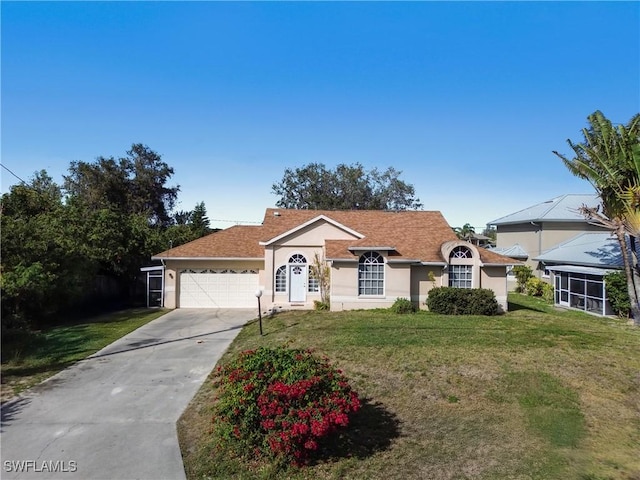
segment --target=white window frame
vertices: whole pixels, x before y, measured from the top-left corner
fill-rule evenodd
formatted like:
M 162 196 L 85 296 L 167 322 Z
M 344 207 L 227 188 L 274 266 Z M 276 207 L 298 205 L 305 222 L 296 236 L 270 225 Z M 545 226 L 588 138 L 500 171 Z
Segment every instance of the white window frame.
M 449 287 L 458 288 L 465 288 L 469 289 L 473 288 L 473 265 L 465 264 L 455 264 L 449 265 L 448 272 L 449 276 L 448 285 Z
M 361 255 L 358 264 L 358 297 L 380 297 L 384 296 L 385 286 L 385 266 L 383 256 L 377 252 L 369 251 Z M 375 293 L 371 292 L 375 289 Z
M 287 273 L 287 265 L 282 265 L 276 269 L 274 281 L 274 289 L 275 293 L 286 293 L 288 284 Z

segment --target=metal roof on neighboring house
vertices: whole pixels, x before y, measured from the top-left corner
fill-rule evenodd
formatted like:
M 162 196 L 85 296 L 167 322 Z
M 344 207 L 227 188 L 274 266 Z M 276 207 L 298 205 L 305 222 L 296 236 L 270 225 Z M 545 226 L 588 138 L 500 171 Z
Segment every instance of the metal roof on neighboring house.
M 525 259 L 529 256 L 527 251 L 517 243 L 508 247 L 487 247 L 487 249 L 495 253 L 509 257 L 519 259 Z
M 536 222 L 586 222 L 585 218 L 578 210 L 582 205 L 586 205 L 590 207 L 597 207 L 600 203 L 600 198 L 595 194 L 565 194 L 508 215 L 499 218 L 487 223 L 489 225 L 503 225 Z
M 557 264 L 566 264 L 605 268 L 624 268 L 623 260 L 619 244 L 616 237 L 607 232 L 601 233 L 582 233 L 559 245 L 542 253 L 533 260 Z

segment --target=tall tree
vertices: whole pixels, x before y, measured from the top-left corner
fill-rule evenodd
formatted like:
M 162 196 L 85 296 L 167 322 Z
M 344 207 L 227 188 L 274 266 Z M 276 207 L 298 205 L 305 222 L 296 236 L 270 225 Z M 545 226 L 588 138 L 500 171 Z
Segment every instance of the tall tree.
M 204 202 L 199 202 L 195 207 L 191 214 L 191 227 L 195 238 L 199 238 L 209 233 L 210 231 L 210 224 L 209 220 L 207 216 L 206 208 Z
M 599 194 L 602 202 L 602 209 L 584 206 L 580 209 L 587 219 L 607 227 L 615 234 L 621 249 L 631 306 L 631 312 L 635 325 L 640 325 L 640 268 L 638 264 L 637 240 L 640 235 L 640 114 L 636 114 L 626 125 L 614 125 L 599 110 L 588 116 L 589 127 L 582 129 L 583 141 L 578 143 L 566 140 L 576 156 L 569 158 L 555 151 L 553 153 L 558 156 L 573 174 L 590 182 Z
M 276 206 L 284 208 L 306 209 L 343 210 L 359 209 L 366 210 L 396 210 L 419 209 L 423 206 L 416 197 L 414 187 L 399 179 L 401 172 L 391 168 L 381 172 L 375 168 L 367 171 L 359 162 L 353 165 L 340 164 L 333 171 L 321 163 L 311 163 L 302 167 L 294 169 L 287 168 L 281 181 L 272 185 L 272 193 L 279 196 Z
M 117 159 L 110 157 L 98 157 L 94 163 L 80 161 L 72 162 L 69 169 L 69 175 L 64 176 L 64 189 L 67 196 L 76 198 L 92 209 L 109 208 L 127 214 L 144 215 L 151 225 L 168 226 L 171 222 L 171 211 L 176 203 L 179 186 L 170 187 L 166 185 L 175 171 L 161 159 L 158 154 L 142 144 L 134 144 L 124 157 Z

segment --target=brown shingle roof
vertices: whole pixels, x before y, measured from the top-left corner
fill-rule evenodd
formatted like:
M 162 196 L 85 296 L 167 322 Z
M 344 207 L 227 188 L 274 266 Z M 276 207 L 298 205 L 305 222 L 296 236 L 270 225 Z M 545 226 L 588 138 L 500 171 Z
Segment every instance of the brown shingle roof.
M 295 210 L 268 208 L 266 211 L 262 226 L 237 226 L 217 232 L 158 254 L 154 258 L 258 258 L 264 256 L 264 248 L 259 242 L 267 243 L 275 238 L 294 230 L 320 216 L 324 216 L 365 237 L 360 239 L 348 240 L 327 240 L 326 245 L 326 254 L 329 259 L 356 259 L 358 254 L 350 251 L 348 247 L 394 247 L 393 256 L 398 259 L 413 260 L 425 262 L 444 262 L 440 250 L 443 242 L 458 239 L 440 212 L 436 211 L 338 211 L 316 210 Z M 503 260 L 507 258 L 480 248 L 483 263 L 513 263 L 513 259 Z
M 161 258 L 165 259 L 176 258 L 260 258 L 264 257 L 264 248 L 258 244 L 261 236 L 261 226 L 234 226 L 227 229 L 216 232 L 179 246 L 157 254 L 152 258 Z

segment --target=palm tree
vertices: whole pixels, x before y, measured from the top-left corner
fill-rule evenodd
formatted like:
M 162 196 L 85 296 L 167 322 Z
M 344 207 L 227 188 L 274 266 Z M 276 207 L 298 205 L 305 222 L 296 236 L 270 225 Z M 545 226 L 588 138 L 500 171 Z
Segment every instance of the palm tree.
M 613 125 L 599 110 L 588 116 L 590 126 L 582 130 L 584 141 L 576 144 L 566 140 L 576 155 L 572 160 L 554 151 L 553 153 L 559 157 L 573 174 L 590 182 L 598 193 L 602 202 L 602 209 L 582 206 L 581 213 L 590 221 L 607 227 L 616 235 L 622 252 L 629 296 L 631 301 L 631 312 L 635 325 L 640 325 L 640 275 L 636 245 L 636 241 L 640 235 L 640 114 L 636 114 L 627 125 Z
M 471 224 L 467 223 L 462 227 L 456 227 L 453 229 L 459 239 L 465 240 L 469 241 L 473 236 L 474 233 L 475 235 L 475 229 Z

